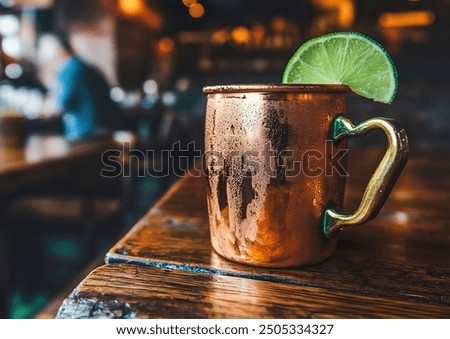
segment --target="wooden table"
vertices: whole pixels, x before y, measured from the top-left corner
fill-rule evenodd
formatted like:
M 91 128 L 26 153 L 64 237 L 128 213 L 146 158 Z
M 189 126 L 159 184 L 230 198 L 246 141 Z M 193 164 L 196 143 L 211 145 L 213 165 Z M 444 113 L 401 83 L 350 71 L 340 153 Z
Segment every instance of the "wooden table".
M 28 188 L 33 185 L 65 176 L 82 172 L 92 172 L 93 165 L 97 169 L 101 168 L 102 164 L 100 160 L 101 155 L 106 149 L 117 148 L 117 144 L 111 139 L 107 138 L 98 138 L 88 139 L 84 141 L 70 142 L 61 136 L 42 136 L 36 135 L 30 137 L 24 146 L 19 148 L 10 148 L 0 147 L 0 197 L 5 197 Z M 94 172 L 97 177 L 99 172 Z
M 99 267 L 86 277 L 62 304 L 57 317 L 64 318 L 322 318 L 334 317 L 355 318 L 450 318 L 450 207 L 450 154 L 441 152 L 425 152 L 413 154 L 387 203 L 376 219 L 366 225 L 347 229 L 341 234 L 336 252 L 329 260 L 315 266 L 293 269 L 270 269 L 249 267 L 234 263 L 220 257 L 212 249 L 210 244 L 205 196 L 204 178 L 188 177 L 180 180 L 125 237 L 120 240 L 106 255 L 106 265 Z M 377 149 L 351 150 L 350 159 L 350 174 L 346 195 L 346 208 L 351 209 L 357 205 L 370 175 L 382 155 L 382 150 Z
M 0 261 L 1 265 L 0 282 L 0 317 L 4 317 L 6 313 L 6 306 L 9 289 L 9 249 L 10 243 L 9 226 L 3 209 L 13 197 L 37 185 L 63 178 L 85 178 L 94 176 L 98 177 L 102 165 L 101 156 L 105 150 L 118 147 L 112 139 L 106 138 L 89 139 L 84 141 L 70 142 L 61 136 L 31 136 L 23 147 L 15 148 L 0 147 Z

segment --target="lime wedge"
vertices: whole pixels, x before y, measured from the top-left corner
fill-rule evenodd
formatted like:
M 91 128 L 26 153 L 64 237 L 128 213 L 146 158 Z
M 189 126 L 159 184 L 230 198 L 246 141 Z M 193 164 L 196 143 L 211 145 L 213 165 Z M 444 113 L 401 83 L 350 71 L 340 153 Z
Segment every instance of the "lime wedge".
M 343 84 L 349 86 L 356 94 L 384 103 L 391 103 L 397 92 L 397 73 L 391 58 L 381 45 L 372 39 L 360 33 L 354 32 L 338 32 L 316 37 L 304 43 L 294 54 L 287 65 L 282 78 L 282 83 L 323 84 Z

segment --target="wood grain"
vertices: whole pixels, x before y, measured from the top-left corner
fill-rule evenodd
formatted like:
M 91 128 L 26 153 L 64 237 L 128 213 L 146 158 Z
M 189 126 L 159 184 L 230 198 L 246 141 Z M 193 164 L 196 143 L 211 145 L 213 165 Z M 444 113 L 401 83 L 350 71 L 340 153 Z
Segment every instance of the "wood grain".
M 418 318 L 430 318 L 447 317 L 450 313 L 450 306 L 438 305 L 423 305 L 412 302 L 393 300 L 381 297 L 372 297 L 356 294 L 352 294 L 311 287 L 287 285 L 280 283 L 239 278 L 219 275 L 199 274 L 177 270 L 162 269 L 130 264 L 115 264 L 101 267 L 92 272 L 65 301 L 59 311 L 57 318 Z
M 282 282 L 288 285 L 311 286 L 335 292 L 365 295 L 375 297 L 386 297 L 397 300 L 413 301 L 423 304 L 441 304 L 450 305 L 449 289 L 450 283 L 450 212 L 447 206 L 450 195 L 450 164 L 449 157 L 441 157 L 437 163 L 432 155 L 420 154 L 411 158 L 388 202 L 376 219 L 361 227 L 348 228 L 341 233 L 336 253 L 327 261 L 311 267 L 292 269 L 268 269 L 248 267 L 228 261 L 218 256 L 210 246 L 206 204 L 204 190 L 204 178 L 186 178 L 177 183 L 159 203 L 117 244 L 111 249 L 106 258 L 107 263 L 127 262 L 150 266 L 240 277 L 248 279 Z M 380 150 L 355 151 L 350 158 L 350 175 L 346 197 L 348 210 L 354 208 L 357 204 L 367 181 L 382 154 Z

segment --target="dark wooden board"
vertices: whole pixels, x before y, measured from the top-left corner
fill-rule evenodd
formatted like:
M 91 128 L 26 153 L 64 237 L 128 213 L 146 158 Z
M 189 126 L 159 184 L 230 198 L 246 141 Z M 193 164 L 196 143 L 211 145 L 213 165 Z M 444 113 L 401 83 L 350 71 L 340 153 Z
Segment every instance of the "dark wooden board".
M 310 287 L 288 285 L 281 283 L 218 275 L 199 274 L 177 270 L 162 269 L 130 264 L 115 264 L 100 267 L 93 271 L 64 302 L 59 311 L 58 318 L 446 318 L 450 313 L 450 306 L 444 305 L 419 304 L 407 301 L 394 300 L 382 297 L 370 297 L 361 295 Z

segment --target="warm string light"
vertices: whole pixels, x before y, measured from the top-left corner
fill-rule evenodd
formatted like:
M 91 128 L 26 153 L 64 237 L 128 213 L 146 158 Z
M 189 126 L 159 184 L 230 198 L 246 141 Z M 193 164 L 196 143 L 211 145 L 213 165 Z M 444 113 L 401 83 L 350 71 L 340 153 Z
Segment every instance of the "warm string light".
M 136 15 L 140 13 L 145 9 L 145 5 L 144 0 L 119 0 L 118 5 L 119 8 L 124 14 L 129 15 Z
M 169 37 L 162 37 L 158 42 L 158 47 L 159 51 L 163 53 L 163 54 L 167 54 L 173 51 L 175 45 L 173 39 Z
M 190 7 L 189 8 L 189 13 L 192 17 L 197 19 L 203 16 L 205 11 L 203 5 L 199 4 L 201 3 L 197 3 Z
M 214 43 L 219 44 L 225 44 L 227 41 L 229 37 L 228 33 L 226 29 L 222 29 L 222 30 L 215 31 L 212 35 L 211 39 Z
M 435 17 L 434 13 L 428 10 L 421 11 L 397 12 L 387 12 L 380 15 L 379 20 L 379 24 L 383 27 L 393 28 L 394 27 L 401 27 L 424 26 L 428 26 L 434 23 Z
M 197 2 L 197 0 L 182 0 L 183 4 L 187 7 L 190 7 L 196 4 Z
M 260 49 L 262 48 L 275 49 L 292 48 L 292 42 L 298 40 L 292 37 L 295 33 L 295 29 L 290 21 L 282 17 L 275 17 L 271 22 L 271 26 L 267 28 L 258 22 L 250 27 L 238 26 L 231 28 L 222 28 L 211 32 L 209 41 L 218 45 L 222 45 L 228 42 L 231 42 L 238 45 L 244 45 L 251 49 Z
M 286 30 L 287 24 L 285 19 L 281 17 L 276 17 L 272 19 L 271 24 L 272 29 L 277 32 L 282 32 Z
M 188 6 L 188 10 L 191 17 L 196 19 L 200 18 L 204 15 L 205 11 L 204 6 L 196 0 L 182 0 L 182 2 L 187 8 Z
M 122 15 L 131 19 L 136 20 L 144 24 L 151 29 L 159 31 L 162 27 L 163 23 L 163 19 L 157 10 L 154 9 L 148 5 L 145 0 L 115 0 L 117 5 L 117 9 Z
M 241 26 L 237 26 L 239 27 L 234 28 L 231 33 L 231 36 L 234 41 L 239 44 L 244 44 L 249 42 L 251 37 L 250 34 L 249 30 L 245 27 Z
M 328 25 L 338 24 L 340 27 L 344 28 L 351 27 L 355 19 L 356 12 L 355 7 L 355 0 L 313 0 L 312 2 L 313 6 L 320 10 L 324 12 L 324 15 L 316 19 L 316 25 L 322 30 L 326 30 Z

